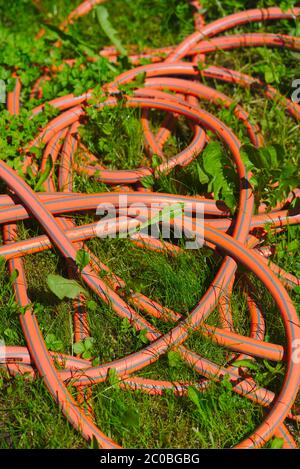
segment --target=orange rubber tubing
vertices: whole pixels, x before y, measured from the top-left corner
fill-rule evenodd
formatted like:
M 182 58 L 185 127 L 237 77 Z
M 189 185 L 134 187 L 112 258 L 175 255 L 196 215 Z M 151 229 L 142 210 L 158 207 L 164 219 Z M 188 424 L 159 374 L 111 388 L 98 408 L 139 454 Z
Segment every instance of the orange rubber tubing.
M 300 284 L 300 280 L 267 259 L 273 252 L 268 246 L 262 246 L 266 224 L 275 232 L 300 221 L 300 210 L 291 208 L 292 203 L 300 194 L 300 188 L 296 186 L 287 198 L 269 212 L 264 204 L 260 205 L 258 214 L 254 214 L 254 193 L 240 153 L 242 144 L 233 131 L 219 119 L 201 107 L 200 102 L 205 101 L 233 111 L 235 118 L 243 125 L 252 144 L 257 147 L 264 146 L 264 139 L 259 126 L 253 123 L 248 113 L 230 97 L 200 82 L 202 77 L 218 80 L 247 88 L 254 87 L 262 90 L 267 99 L 275 99 L 296 121 L 300 121 L 300 106 L 284 97 L 273 87 L 243 73 L 215 66 L 205 66 L 206 55 L 213 52 L 248 47 L 276 47 L 300 51 L 300 38 L 280 34 L 258 33 L 215 36 L 241 25 L 269 20 L 294 19 L 300 16 L 300 8 L 285 11 L 275 8 L 247 10 L 206 24 L 201 5 L 197 0 L 188 0 L 194 13 L 195 32 L 177 46 L 131 53 L 129 57 L 134 67 L 103 87 L 107 100 L 96 105 L 91 101 L 93 89 L 79 96 L 69 95 L 53 99 L 48 103 L 60 111 L 23 150 L 25 172 L 30 165 L 34 173 L 45 170 L 50 154 L 54 165 L 43 187 L 45 192 L 35 193 L 18 174 L 4 162 L 0 160 L 0 177 L 8 188 L 7 194 L 0 195 L 0 222 L 3 226 L 4 243 L 0 248 L 0 255 L 7 259 L 9 271 L 18 270 L 18 278 L 13 283 L 16 300 L 25 312 L 19 315 L 27 347 L 6 347 L 6 362 L 1 364 L 12 375 L 27 373 L 32 380 L 39 372 L 53 397 L 68 420 L 88 440 L 95 437 L 102 448 L 117 448 L 121 447 L 97 427 L 91 403 L 92 385 L 105 381 L 110 367 L 115 369 L 123 389 L 161 395 L 167 388 L 179 395 L 185 394 L 192 383 L 203 393 L 212 382 L 220 382 L 227 374 L 233 385 L 233 391 L 268 409 L 262 423 L 235 448 L 255 448 L 263 446 L 274 435 L 283 439 L 283 448 L 293 448 L 297 446 L 284 422 L 286 418 L 299 421 L 300 415 L 292 409 L 299 387 L 300 364 L 293 359 L 294 345 L 300 338 L 299 320 L 292 302 L 284 286 L 291 288 Z M 129 226 L 137 226 L 149 218 L 150 205 L 157 204 L 157 214 L 163 205 L 189 204 L 190 209 L 184 227 L 200 234 L 204 231 L 204 243 L 222 262 L 209 288 L 186 318 L 142 294 L 126 289 L 126 284 L 86 247 L 85 241 L 97 237 L 99 227 L 106 225 L 104 220 L 78 226 L 66 214 L 95 211 L 99 205 L 114 205 L 117 215 L 109 220 L 109 231 L 122 233 Z M 27 295 L 26 273 L 23 256 L 55 248 L 67 260 L 69 277 L 79 276 L 88 287 L 121 318 L 127 318 L 136 330 L 145 330 L 149 344 L 139 351 L 93 368 L 91 361 L 48 351 Z M 154 169 L 150 166 L 127 170 L 106 168 L 81 142 L 78 131 L 88 108 L 94 106 L 100 112 L 106 106 L 115 107 L 122 100 L 124 107 L 140 109 L 146 149 L 150 161 L 154 153 L 161 157 L 161 164 Z M 187 166 L 202 152 L 210 138 L 207 131 L 213 133 L 227 148 L 239 182 L 239 193 L 237 210 L 233 215 L 223 202 L 214 200 L 213 194 L 195 197 L 146 191 L 142 184 L 143 178 L 150 176 L 155 180 L 179 167 Z M 260 280 L 273 298 L 283 321 L 286 337 L 284 346 L 265 341 L 265 317 L 255 298 L 254 288 L 247 274 L 241 287 L 248 307 L 250 320 L 249 337 L 236 332 L 231 307 L 231 295 L 238 281 L 237 266 L 242 265 Z M 184 361 L 201 376 L 196 383 L 169 382 L 138 377 L 134 374 L 157 360 L 170 349 L 176 349 Z M 252 360 L 257 358 L 284 363 L 286 370 L 283 384 L 278 394 L 257 384 L 253 378 L 242 375 L 233 362 L 245 358 Z M 184 346 L 192 329 L 229 350 L 227 365 L 222 366 L 199 355 Z M 178 118 L 185 118 L 191 129 L 192 138 L 186 148 L 169 159 L 165 154 L 165 146 Z M 74 173 L 84 174 L 113 187 L 111 192 L 95 194 L 79 194 L 73 192 Z M 82 294 L 74 302 L 75 341 L 83 340 L 91 333 L 84 298 Z M 131 239 L 134 244 L 142 248 L 175 255 L 183 249 L 139 232 Z M 44 235 L 22 241 L 17 239 L 17 222 L 30 218 L 34 220 L 44 229 Z M 63 31 L 79 17 L 87 14 L 105 0 L 88 0 L 79 5 L 60 26 Z M 10 113 L 18 115 L 22 96 L 21 81 L 16 69 L 13 76 L 16 80 L 14 91 L 8 93 L 7 106 Z M 60 70 L 47 66 L 41 72 L 41 77 L 34 83 L 30 97 L 42 97 L 41 83 Z M 140 73 L 145 73 L 144 87 L 134 89 L 132 96 L 125 96 L 119 87 L 134 81 Z M 154 134 L 150 120 L 150 110 L 164 111 L 165 117 L 158 131 Z M 90 255 L 90 263 L 79 272 L 75 262 L 78 249 L 86 249 Z M 153 317 L 174 325 L 165 335 L 151 323 Z M 114 62 L 118 60 L 118 53 L 114 47 L 105 47 L 99 54 Z M 216 307 L 220 317 L 220 327 L 209 326 L 206 321 Z M 32 146 L 44 146 L 40 168 L 31 150 Z M 79 389 L 77 403 L 66 387 L 71 383 Z M 198 209 L 204 209 L 204 219 L 200 222 L 193 217 Z M 130 213 L 131 204 L 140 204 L 139 216 Z M 31 119 L 43 111 L 45 103 L 32 110 Z M 176 216 L 169 224 L 174 230 L 179 222 Z M 140 65 L 146 57 L 153 63 Z M 80 161 L 76 155 L 78 148 L 83 156 Z M 71 67 L 73 58 L 65 61 Z

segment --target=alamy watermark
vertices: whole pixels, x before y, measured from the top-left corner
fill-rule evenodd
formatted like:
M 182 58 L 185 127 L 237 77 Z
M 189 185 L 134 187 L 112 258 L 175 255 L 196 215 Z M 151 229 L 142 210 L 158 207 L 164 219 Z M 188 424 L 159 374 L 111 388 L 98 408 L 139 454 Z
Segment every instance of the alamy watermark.
M 294 103 L 299 104 L 300 102 L 300 78 L 293 80 L 292 84 L 292 88 L 295 89 L 293 93 L 292 94 L 291 98 Z
M 96 214 L 102 217 L 97 226 L 96 233 L 99 238 L 128 238 L 132 239 L 145 238 L 163 241 L 174 240 L 183 240 L 185 249 L 198 249 L 203 246 L 204 240 L 204 204 L 200 202 L 178 202 L 174 203 L 164 202 L 160 202 L 148 204 L 140 202 L 133 203 L 129 203 L 127 195 L 119 195 L 117 204 L 107 203 L 103 203 L 98 206 Z
M 292 87 L 294 90 L 291 96 L 292 101 L 297 104 L 299 104 L 300 102 L 300 78 L 296 79 L 294 79 L 292 83 Z M 4 80 L 0 78 L 0 103 L 6 103 L 6 84 Z
M 300 339 L 294 339 L 292 343 L 292 362 L 295 364 L 299 364 L 300 362 Z
M 6 363 L 6 349 L 5 342 L 4 340 L 0 338 L 0 364 L 2 364 Z
M 5 102 L 6 104 L 6 84 L 4 80 L 0 79 L 0 103 L 4 104 Z

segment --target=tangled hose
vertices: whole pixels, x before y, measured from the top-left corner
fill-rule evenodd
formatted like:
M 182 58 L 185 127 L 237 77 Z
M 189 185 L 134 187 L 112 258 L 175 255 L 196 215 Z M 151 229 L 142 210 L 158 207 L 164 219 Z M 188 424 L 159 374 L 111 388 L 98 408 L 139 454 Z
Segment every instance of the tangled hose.
M 300 194 L 298 188 L 281 204 L 269 213 L 262 203 L 258 215 L 253 215 L 254 193 L 241 154 L 241 142 L 229 127 L 209 112 L 200 107 L 199 99 L 229 109 L 236 103 L 232 98 L 200 82 L 205 77 L 249 88 L 254 85 L 262 91 L 267 99 L 278 98 L 278 102 L 295 120 L 300 121 L 300 106 L 281 96 L 277 90 L 243 73 L 215 66 L 198 68 L 199 59 L 204 65 L 206 55 L 215 51 L 257 46 L 267 46 L 300 50 L 300 38 L 277 34 L 243 34 L 214 37 L 237 26 L 249 23 L 282 19 L 296 19 L 300 14 L 300 8 L 283 12 L 278 8 L 250 10 L 231 15 L 206 25 L 199 1 L 193 0 L 195 32 L 177 46 L 148 51 L 128 57 L 136 67 L 127 71 L 103 87 L 103 99 L 96 104 L 90 102 L 94 92 L 90 90 L 80 96 L 68 95 L 52 100 L 48 103 L 60 111 L 24 150 L 24 173 L 29 166 L 35 174 L 44 171 L 50 154 L 55 165 L 43 185 L 44 192 L 34 192 L 24 180 L 4 162 L 0 160 L 0 176 L 9 192 L 0 196 L 0 221 L 3 226 L 4 243 L 0 248 L 0 255 L 8 261 L 10 272 L 18 270 L 18 278 L 13 283 L 16 301 L 25 310 L 20 319 L 27 347 L 7 346 L 5 352 L 5 362 L 1 364 L 10 374 L 27 373 L 31 376 L 40 375 L 57 404 L 71 424 L 88 440 L 95 438 L 102 448 L 119 448 L 118 444 L 105 435 L 96 425 L 90 400 L 93 385 L 106 380 L 111 367 L 121 379 L 120 386 L 125 389 L 159 395 L 168 389 L 179 395 L 185 394 L 191 383 L 171 382 L 141 378 L 135 374 L 154 362 L 171 349 L 176 349 L 184 361 L 197 372 L 202 379 L 197 385 L 199 389 L 206 389 L 210 381 L 221 382 L 225 375 L 229 377 L 235 392 L 268 409 L 264 419 L 254 432 L 238 444 L 237 448 L 261 448 L 275 435 L 283 439 L 285 448 L 295 448 L 296 444 L 285 423 L 286 418 L 299 422 L 300 416 L 292 411 L 300 380 L 300 363 L 293 359 L 294 348 L 300 339 L 299 319 L 286 289 L 300 284 L 298 279 L 268 261 L 268 247 L 263 247 L 258 233 L 267 222 L 275 231 L 300 221 L 300 211 L 290 209 L 290 202 Z M 127 285 L 85 246 L 84 242 L 96 237 L 100 221 L 79 226 L 65 214 L 96 211 L 99 204 L 113 204 L 116 209 L 116 217 L 110 220 L 110 229 L 120 232 L 133 221 L 127 211 L 132 204 L 141 204 L 140 220 L 147 219 L 149 209 L 154 204 L 167 204 L 171 206 L 180 203 L 193 207 L 186 225 L 194 233 L 202 234 L 203 226 L 194 216 L 204 206 L 204 243 L 224 259 L 205 294 L 186 318 L 141 294 L 130 290 L 125 299 L 122 289 Z M 44 341 L 39 325 L 28 298 L 23 256 L 55 248 L 67 262 L 70 278 L 80 276 L 83 283 L 90 289 L 121 318 L 127 318 L 137 331 L 145 330 L 149 344 L 139 351 L 108 363 L 95 366 L 88 360 L 49 351 Z M 94 106 L 100 112 L 106 107 L 115 107 L 121 102 L 124 107 L 140 109 L 146 147 L 149 155 L 157 154 L 162 160 L 157 168 L 143 167 L 132 170 L 113 170 L 105 168 L 81 143 L 78 130 L 89 107 Z M 233 217 L 226 205 L 212 199 L 157 193 L 144 190 L 141 181 L 148 176 L 157 178 L 177 167 L 187 166 L 203 151 L 209 139 L 209 130 L 228 148 L 239 182 L 238 209 Z M 252 295 L 250 279 L 244 288 L 251 324 L 249 337 L 238 334 L 234 329 L 230 300 L 238 265 L 242 265 L 260 280 L 273 298 L 283 321 L 286 337 L 286 346 L 266 342 L 264 317 Z M 260 386 L 252 377 L 242 375 L 229 358 L 227 366 L 221 366 L 199 355 L 184 345 L 192 331 L 196 329 L 215 342 L 239 354 L 239 358 L 260 358 L 285 363 L 286 371 L 281 390 L 277 394 Z M 166 157 L 164 148 L 175 122 L 181 115 L 188 121 L 193 132 L 193 138 L 187 147 L 171 159 Z M 112 186 L 122 185 L 110 193 L 82 194 L 72 192 L 74 173 L 83 174 Z M 258 148 L 264 144 L 263 134 L 241 105 L 234 105 L 234 115 L 244 126 L 253 145 Z M 75 342 L 89 336 L 88 315 L 84 307 L 84 297 L 79 296 L 74 303 Z M 136 232 L 131 241 L 145 249 L 168 250 L 171 254 L 178 251 L 179 247 Z M 18 240 L 17 222 L 30 218 L 36 220 L 44 230 L 44 235 L 22 241 Z M 104 0 L 88 0 L 75 9 L 61 26 L 62 30 Z M 7 105 L 10 113 L 19 114 L 21 82 L 15 71 L 16 87 L 8 96 Z M 163 125 L 155 134 L 151 127 L 149 109 L 168 113 Z M 175 324 L 165 335 L 139 312 Z M 89 263 L 80 272 L 76 265 L 76 254 L 81 248 L 89 252 Z M 120 89 L 133 82 L 143 73 L 145 80 L 142 87 L 133 87 L 133 92 L 128 96 Z M 215 328 L 204 324 L 216 307 L 223 327 Z M 110 46 L 99 53 L 112 62 L 118 60 L 118 50 Z M 39 169 L 31 148 L 42 145 L 45 149 Z M 70 382 L 80 391 L 76 402 L 67 387 Z M 86 157 L 79 163 L 74 156 L 80 147 Z M 32 118 L 43 112 L 45 105 L 33 109 Z M 40 78 L 32 89 L 32 96 L 40 92 Z M 121 205 L 122 196 L 126 196 L 127 206 Z M 146 57 L 151 63 L 147 65 L 140 65 Z M 175 230 L 178 221 L 176 217 L 171 222 Z M 44 69 L 42 78 L 49 78 Z

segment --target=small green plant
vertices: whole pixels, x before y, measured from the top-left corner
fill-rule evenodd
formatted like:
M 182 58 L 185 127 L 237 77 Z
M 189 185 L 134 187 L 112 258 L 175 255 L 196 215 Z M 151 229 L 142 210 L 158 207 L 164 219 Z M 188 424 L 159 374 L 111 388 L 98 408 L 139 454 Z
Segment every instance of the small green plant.
M 252 171 L 253 175 L 251 181 L 255 189 L 254 193 L 257 207 L 260 203 L 265 202 L 269 208 L 275 207 L 277 203 L 286 199 L 289 194 L 300 182 L 298 167 L 293 162 L 288 160 L 285 150 L 281 145 L 275 144 L 260 148 L 257 148 L 252 145 L 244 145 L 242 148 L 242 154 L 248 169 Z
M 270 383 L 279 375 L 284 375 L 284 366 L 279 361 L 274 368 L 267 360 L 263 360 L 262 363 L 258 363 L 252 360 L 248 359 L 244 359 L 242 360 L 238 360 L 233 363 L 233 366 L 240 368 L 245 368 L 251 371 L 255 374 L 255 378 L 258 383 L 266 386 Z
M 50 333 L 46 335 L 45 340 L 47 346 L 49 350 L 57 352 L 59 352 L 63 350 L 63 342 L 59 339 L 57 339 L 56 335 L 52 333 Z
M 85 250 L 83 249 L 79 249 L 76 255 L 76 264 L 78 267 L 79 271 L 81 271 L 88 265 L 90 261 L 90 257 L 89 253 Z
M 137 339 L 137 347 L 143 344 L 147 344 L 149 341 L 146 335 L 147 335 L 147 331 L 144 329 L 137 331 L 127 318 L 122 319 L 121 328 L 121 332 L 125 335 L 130 336 L 130 334 L 133 338 Z
M 211 141 L 197 160 L 196 165 L 196 169 L 200 183 L 203 185 L 206 192 L 213 192 L 216 200 L 218 199 L 223 200 L 230 209 L 234 210 L 236 203 L 236 199 L 237 181 L 236 172 L 229 158 L 228 158 L 219 142 Z
M 91 337 L 87 337 L 83 340 L 75 343 L 73 347 L 74 353 L 77 355 L 81 355 L 82 358 L 87 360 L 92 358 L 94 351 L 93 349 L 94 345 L 94 339 Z

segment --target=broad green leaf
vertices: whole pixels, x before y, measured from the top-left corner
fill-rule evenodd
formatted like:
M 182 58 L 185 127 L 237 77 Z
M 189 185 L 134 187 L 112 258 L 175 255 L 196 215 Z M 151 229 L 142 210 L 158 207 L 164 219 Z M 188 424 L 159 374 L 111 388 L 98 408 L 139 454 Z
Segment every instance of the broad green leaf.
M 35 186 L 35 191 L 40 191 L 44 182 L 47 180 L 53 167 L 53 162 L 52 157 L 50 154 L 47 159 L 45 170 L 40 176 L 40 177 L 36 185 Z
M 265 78 L 266 83 L 274 83 L 272 82 L 276 81 L 276 77 L 275 73 L 273 69 L 269 67 L 266 67 L 264 72 Z
M 194 387 L 190 386 L 188 388 L 188 398 L 195 404 L 198 409 L 200 409 L 200 405 L 199 396 L 197 391 Z
M 212 175 L 210 176 L 214 176 L 219 173 L 222 168 L 222 161 L 221 163 L 223 153 L 221 145 L 217 142 L 210 142 L 206 147 L 203 153 L 203 167 L 206 173 Z
M 161 157 L 159 155 L 155 154 L 153 154 L 152 157 L 152 168 L 154 168 L 154 169 L 158 167 L 161 163 Z
M 215 177 L 213 181 L 213 186 L 214 198 L 217 199 L 218 199 L 222 188 L 223 188 L 224 184 L 226 187 L 226 182 L 224 179 L 222 174 L 220 173 L 218 173 Z
M 147 330 L 146 329 L 142 329 L 144 330 L 141 330 L 138 336 L 139 339 L 142 343 L 147 344 L 149 341 L 146 335 L 147 334 Z
M 242 367 L 250 369 L 256 371 L 259 369 L 259 366 L 254 362 L 251 360 L 245 359 L 243 360 L 238 360 L 234 362 L 233 363 L 232 365 L 236 367 Z
M 197 164 L 196 168 L 197 168 L 198 177 L 201 184 L 207 184 L 209 182 L 209 178 L 202 168 L 200 164 Z
M 90 261 L 90 256 L 88 252 L 83 249 L 81 249 L 77 251 L 76 258 L 76 264 L 78 267 L 81 272 L 89 263 Z
M 62 341 L 56 338 L 55 334 L 50 333 L 46 335 L 45 340 L 46 343 L 49 350 L 55 351 L 57 352 L 62 350 L 63 349 L 63 345 Z
M 283 447 L 284 441 L 282 438 L 275 437 L 272 441 L 270 446 L 271 446 L 272 449 L 281 449 Z
M 80 341 L 78 342 L 76 342 L 73 347 L 74 352 L 76 355 L 80 355 L 80 354 L 84 353 L 85 350 L 84 343 Z
M 222 198 L 224 201 L 227 207 L 232 211 L 234 210 L 236 202 L 235 197 L 231 192 L 223 191 L 222 194 Z
M 19 276 L 19 271 L 16 269 L 14 269 L 10 275 L 10 279 L 9 277 L 10 283 L 14 283 Z
M 102 6 L 98 6 L 96 10 L 97 17 L 100 25 L 105 33 L 113 44 L 114 44 L 117 49 L 123 56 L 127 56 L 127 51 L 123 45 L 122 44 L 118 36 L 117 32 L 112 25 L 109 19 L 109 14 L 106 8 Z
M 259 150 L 252 145 L 244 145 L 241 149 L 241 153 L 245 160 L 249 159 L 248 160 L 253 164 L 255 168 L 259 169 L 265 166 L 262 163 L 261 156 Z
M 50 333 L 46 335 L 45 340 L 45 341 L 47 345 L 52 343 L 52 342 L 56 340 L 56 338 L 55 334 Z
M 168 355 L 168 358 L 169 366 L 173 368 L 178 368 L 182 366 L 182 363 L 181 358 L 178 352 L 174 351 L 169 351 L 167 357 Z
M 162 222 L 167 222 L 173 219 L 182 215 L 184 206 L 184 203 L 176 203 L 176 204 L 163 208 L 160 212 L 151 219 L 146 221 L 129 232 L 130 237 L 131 236 L 152 225 L 155 224 Z
M 59 275 L 49 274 L 47 278 L 47 284 L 52 293 L 53 293 L 61 300 L 65 298 L 73 299 L 77 297 L 80 293 L 88 294 L 79 283 L 74 280 L 67 279 Z
M 93 338 L 89 337 L 86 337 L 84 341 L 84 346 L 87 351 L 92 349 L 93 347 L 93 342 L 94 342 Z
M 268 362 L 267 360 L 263 360 L 263 362 L 268 371 L 272 373 L 273 374 L 277 374 L 282 372 L 283 368 L 282 364 L 281 363 L 277 363 L 275 367 L 271 366 Z

